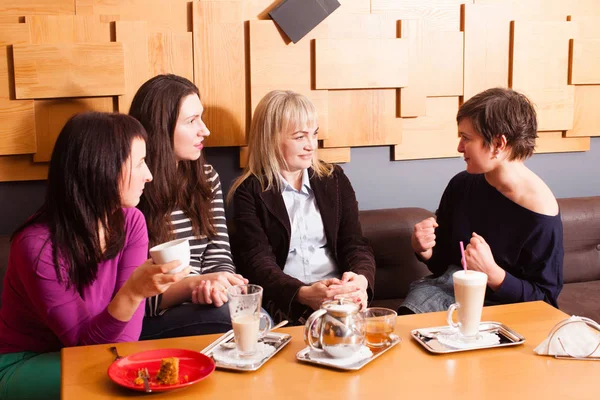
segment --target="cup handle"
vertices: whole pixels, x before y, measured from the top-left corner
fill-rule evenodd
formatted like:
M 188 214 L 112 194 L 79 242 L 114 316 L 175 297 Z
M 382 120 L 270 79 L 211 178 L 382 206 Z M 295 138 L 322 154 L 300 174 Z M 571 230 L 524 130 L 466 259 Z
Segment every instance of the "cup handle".
M 459 309 L 460 307 L 459 303 L 455 303 L 451 305 L 450 306 L 447 312 L 447 321 L 448 325 L 454 328 L 460 328 L 461 325 L 460 322 L 454 322 L 453 319 L 453 315 L 454 311 Z
M 315 324 L 322 316 L 326 314 L 327 311 L 323 309 L 319 309 L 311 314 L 309 318 L 306 323 L 304 331 L 304 339 L 306 344 L 312 349 L 321 349 L 320 343 L 315 344 L 313 341 L 312 331 Z
M 271 329 L 272 326 L 270 317 L 265 313 L 261 311 L 260 316 L 261 319 L 264 319 L 265 323 L 265 328 L 259 331 L 259 338 L 263 338 Z

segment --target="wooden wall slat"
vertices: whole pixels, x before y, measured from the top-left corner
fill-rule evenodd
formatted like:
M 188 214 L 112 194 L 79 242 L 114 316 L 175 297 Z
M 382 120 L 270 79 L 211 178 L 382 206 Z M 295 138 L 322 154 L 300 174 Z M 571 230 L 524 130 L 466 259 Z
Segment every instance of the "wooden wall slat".
M 151 77 L 149 63 L 149 55 L 147 25 L 146 21 L 115 21 L 116 40 L 123 44 L 124 58 L 124 65 L 125 87 L 124 94 L 118 97 L 118 111 L 124 113 L 128 113 L 132 100 L 140 86 Z
M 334 11 L 334 13 L 343 14 L 369 14 L 371 11 L 371 0 L 338 0 L 340 7 Z
M 464 102 L 483 90 L 493 87 L 508 87 L 509 67 L 510 15 L 502 6 L 489 5 L 465 4 L 464 19 Z M 482 49 L 493 49 L 493 51 L 487 51 Z
M 426 102 L 427 115 L 419 117 L 403 119 L 404 124 L 401 143 L 393 147 L 393 160 L 441 158 L 455 157 L 460 156 L 457 150 L 459 140 L 457 131 L 456 114 L 458 110 L 459 102 L 458 97 L 429 97 Z
M 404 119 L 396 117 L 396 90 L 392 89 L 336 90 L 328 92 L 329 102 L 329 138 L 323 141 L 324 147 L 342 147 L 365 146 L 392 144 L 398 143 L 402 136 L 402 124 Z
M 65 14 L 75 14 L 75 0 L 2 0 L 0 3 L 0 14 L 5 15 L 14 15 L 23 16 L 27 15 L 48 14 L 52 15 Z
M 205 111 L 204 121 L 213 133 L 206 140 L 208 146 L 237 146 L 245 144 L 245 135 L 247 123 L 247 88 L 245 64 L 246 56 L 245 37 L 241 3 L 235 2 L 193 2 L 194 63 L 194 80 L 200 91 Z
M 190 22 L 189 7 L 190 0 L 84 0 L 86 1 L 76 0 L 76 15 L 90 15 L 103 16 L 102 20 L 106 22 L 119 21 L 147 21 L 149 32 L 189 32 L 188 20 Z
M 402 19 L 408 19 L 425 18 L 428 29 L 439 31 L 458 31 L 460 27 L 461 12 L 460 5 L 466 3 L 472 3 L 472 0 L 404 0 L 400 1 L 396 0 L 371 0 L 371 13 L 385 13 L 394 12 L 400 14 Z
M 426 55 L 428 64 L 427 73 L 427 96 L 461 96 L 463 92 L 463 42 L 464 44 L 463 32 L 454 31 L 450 32 L 446 32 L 428 31 L 425 38 L 426 44 Z
M 48 167 L 48 163 L 34 163 L 31 155 L 12 155 L 8 156 L 0 156 L 0 182 L 36 180 L 43 180 L 47 179 Z
M 525 94 L 537 106 L 538 120 L 538 131 L 548 131 L 567 130 L 572 128 L 574 115 L 574 87 L 568 84 L 568 75 L 569 41 L 573 34 L 573 25 L 569 22 L 547 22 L 515 21 L 511 30 L 513 38 L 512 79 L 512 88 Z
M 28 24 L 24 23 L 0 23 L 0 46 L 3 46 L 15 44 L 25 44 L 30 43 L 30 39 L 29 28 Z
M 4 99 L 0 99 L 0 138 L 0 155 L 25 154 L 36 152 L 36 135 L 33 100 L 25 100 L 21 101 Z
M 567 18 L 575 25 L 574 33 L 574 37 L 578 39 L 595 39 L 600 38 L 600 16 L 588 15 L 572 15 Z M 600 2 L 598 2 L 598 8 L 600 11 Z
M 193 45 L 193 36 L 191 32 L 184 32 L 180 33 L 153 33 L 149 35 L 148 40 L 150 70 L 152 76 L 160 74 L 170 73 L 182 76 L 192 81 L 194 80 Z
M 550 153 L 565 152 L 590 151 L 590 137 L 563 137 L 563 132 L 559 131 L 548 131 L 546 132 L 538 132 L 538 136 L 536 143 L 535 153 Z
M 271 90 L 292 90 L 302 94 L 309 98 L 316 108 L 319 127 L 319 138 L 324 139 L 328 138 L 328 98 L 327 91 L 311 90 L 311 45 L 309 40 L 302 40 L 295 44 L 286 44 L 273 21 L 249 21 L 250 72 L 250 84 L 251 107 L 252 113 L 260 100 Z
M 600 85 L 579 85 L 575 87 L 575 105 L 573 129 L 566 131 L 566 137 L 600 136 L 600 114 L 598 111 L 598 106 L 600 103 Z
M 401 20 L 401 37 L 408 41 L 408 84 L 406 87 L 399 89 L 400 93 L 399 115 L 402 117 L 412 117 L 421 116 L 426 114 L 426 99 L 428 86 L 427 63 L 424 36 L 425 32 L 423 19 Z
M 397 88 L 407 86 L 408 78 L 408 42 L 403 39 L 316 39 L 315 44 L 315 77 L 316 89 L 342 89 Z
M 15 82 L 16 98 L 21 99 L 67 97 L 102 96 L 121 94 L 125 93 L 124 72 L 124 57 L 122 43 L 108 43 L 104 44 L 40 45 L 13 45 L 13 50 L 15 69 Z
M 107 43 L 111 41 L 110 24 L 101 22 L 97 16 L 82 16 L 66 15 L 54 16 L 38 15 L 36 16 L 27 16 L 26 21 L 30 28 L 31 44 L 50 44 L 73 43 Z
M 342 147 L 338 148 L 318 148 L 318 158 L 326 162 L 338 164 L 341 163 L 347 163 L 351 161 L 351 149 L 348 147 Z
M 60 132 L 70 117 L 77 113 L 88 111 L 113 112 L 113 102 L 111 97 L 98 97 L 96 98 L 82 98 L 39 100 L 35 100 L 35 117 L 37 141 L 37 151 L 32 159 L 36 162 L 46 162 L 50 160 L 54 144 Z
M 572 71 L 571 84 L 577 85 L 586 84 L 600 84 L 600 38 L 596 39 L 579 39 L 579 38 L 572 41 L 573 54 L 572 63 Z

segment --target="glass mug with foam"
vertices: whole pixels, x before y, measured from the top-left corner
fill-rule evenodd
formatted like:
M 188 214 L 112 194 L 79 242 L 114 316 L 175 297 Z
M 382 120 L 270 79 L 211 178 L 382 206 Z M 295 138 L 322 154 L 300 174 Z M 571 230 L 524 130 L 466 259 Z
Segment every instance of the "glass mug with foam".
M 165 264 L 174 260 L 178 260 L 182 263 L 177 267 L 167 272 L 169 274 L 174 274 L 179 272 L 186 268 L 190 263 L 191 253 L 188 239 L 177 239 L 152 247 L 149 251 L 151 258 L 155 264 Z
M 449 307 L 447 314 L 447 323 L 458 330 L 462 339 L 471 340 L 477 339 L 479 332 L 479 328 L 486 290 L 487 284 L 487 275 L 483 272 L 467 270 L 461 270 L 453 273 L 454 293 L 456 302 Z M 454 311 L 457 311 L 458 323 L 454 322 L 453 317 Z
M 244 357 L 253 355 L 256 351 L 258 339 L 266 334 L 271 329 L 271 321 L 267 314 L 261 311 L 263 288 L 260 286 L 251 284 L 230 286 L 227 290 L 228 301 L 237 353 Z M 260 329 L 261 319 L 265 320 L 264 328 Z

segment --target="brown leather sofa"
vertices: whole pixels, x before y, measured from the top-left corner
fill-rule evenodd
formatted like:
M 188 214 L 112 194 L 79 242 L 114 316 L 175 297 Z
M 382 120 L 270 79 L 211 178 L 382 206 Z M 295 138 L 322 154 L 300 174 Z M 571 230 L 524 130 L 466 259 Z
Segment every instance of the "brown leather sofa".
M 600 197 L 559 199 L 564 229 L 564 278 L 565 284 L 559 298 L 559 307 L 566 313 L 589 317 L 600 322 Z M 419 208 L 398 208 L 361 211 L 360 216 L 364 234 L 369 239 L 374 250 L 377 268 L 373 306 L 382 306 L 396 309 L 405 297 L 411 282 L 430 273 L 424 264 L 420 263 L 414 255 L 410 242 L 411 235 L 414 224 L 432 215 L 430 211 Z M 8 236 L 0 236 L 0 277 L 4 277 L 9 249 Z

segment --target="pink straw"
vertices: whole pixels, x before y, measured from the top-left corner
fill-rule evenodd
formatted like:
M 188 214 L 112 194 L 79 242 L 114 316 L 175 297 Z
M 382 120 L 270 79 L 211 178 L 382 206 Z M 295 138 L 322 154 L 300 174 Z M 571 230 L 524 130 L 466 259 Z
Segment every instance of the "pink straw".
M 464 250 L 464 245 L 462 241 L 458 242 L 460 243 L 461 257 L 462 255 L 461 261 L 463 268 L 466 272 L 467 268 L 466 261 Z

